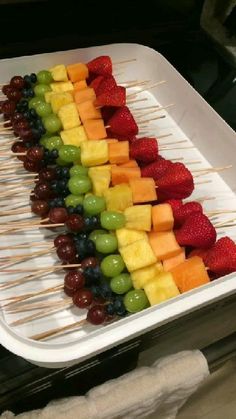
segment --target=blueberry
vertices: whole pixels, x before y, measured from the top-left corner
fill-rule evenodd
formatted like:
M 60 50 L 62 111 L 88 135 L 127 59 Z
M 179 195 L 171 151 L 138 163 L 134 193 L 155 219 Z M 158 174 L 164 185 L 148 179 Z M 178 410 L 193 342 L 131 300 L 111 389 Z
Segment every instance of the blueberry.
M 39 133 L 40 131 L 41 136 L 45 134 L 46 132 L 46 130 L 43 125 L 39 127 L 38 128 Z
M 60 194 L 64 197 L 68 196 L 70 192 L 69 192 L 68 188 L 64 188 L 66 189 L 62 189 L 60 192 Z
M 91 256 L 95 254 L 96 248 L 94 242 L 92 240 L 88 239 L 86 245 L 87 252 L 89 256 Z
M 32 147 L 32 143 L 28 142 L 23 144 L 28 148 Z
M 34 97 L 34 92 L 32 88 L 29 88 L 28 91 L 28 97 L 30 98 Z
M 94 230 L 95 228 L 99 228 L 100 226 L 100 219 L 99 217 L 94 215 L 94 216 L 91 217 L 92 221 L 91 219 L 91 222 L 93 225 Z
M 67 185 L 67 180 L 65 179 L 62 179 L 58 180 L 58 187 L 62 188 L 60 189 L 65 189 L 65 188 Z
M 24 109 L 21 104 L 21 102 L 19 102 L 18 104 L 17 102 L 16 109 L 17 111 L 21 113 L 25 110 Z
M 63 197 L 59 197 L 55 198 L 55 201 L 58 207 L 64 207 L 65 204 L 64 201 Z
M 120 310 L 126 308 L 124 307 L 123 298 L 118 296 L 117 296 L 114 301 L 114 307 L 116 312 Z
M 101 284 L 100 288 L 100 292 L 101 296 L 105 299 L 109 299 L 112 295 L 112 291 L 109 284 L 107 283 L 108 282 Z
M 41 135 L 38 129 L 34 128 L 32 128 L 32 132 L 35 140 L 39 140 L 41 137 Z
M 23 115 L 26 119 L 30 119 L 30 114 L 29 110 L 28 110 L 24 112 Z
M 37 77 L 35 73 L 31 73 L 29 77 L 30 77 L 30 79 L 31 83 L 35 84 L 37 81 Z
M 92 285 L 90 289 L 92 292 L 95 298 L 96 297 L 100 297 L 100 287 L 97 285 Z
M 69 169 L 66 167 L 62 167 L 61 170 L 61 177 L 64 178 L 69 178 L 70 176 Z
M 52 159 L 57 159 L 59 154 L 58 155 L 58 150 L 54 149 L 52 151 L 51 149 L 50 156 Z
M 85 230 L 86 229 L 88 231 L 90 231 L 94 229 L 94 226 L 93 217 L 85 216 L 87 217 L 84 217 Z
M 31 108 L 29 111 L 30 116 L 32 119 L 36 119 L 38 117 L 36 112 L 35 109 Z
M 123 307 L 119 309 L 117 311 L 116 309 L 116 314 L 121 317 L 123 317 L 127 315 L 127 312 L 125 308 Z
M 19 103 L 23 111 L 27 110 L 28 108 L 28 101 L 24 99 L 19 102 Z
M 81 232 L 81 233 L 75 235 L 74 237 L 75 241 L 86 240 L 87 240 L 88 237 L 86 233 L 85 232 Z
M 27 88 L 23 88 L 25 89 L 22 89 L 22 93 L 23 97 L 28 98 L 29 97 L 28 93 L 28 89 Z
M 79 215 L 83 215 L 83 206 L 80 204 L 78 204 L 75 208 L 75 213 Z
M 54 199 L 50 200 L 48 203 L 50 208 L 55 208 L 56 207 L 56 203 Z
M 115 308 L 113 303 L 109 303 L 106 307 L 106 311 L 108 315 L 114 315 L 115 313 Z
M 53 191 L 57 191 L 57 187 L 58 181 L 57 180 L 53 180 L 51 183 L 51 187 Z
M 31 77 L 29 75 L 25 75 L 24 78 L 25 84 L 27 87 L 31 86 Z
M 67 209 L 68 214 L 74 214 L 75 212 L 75 208 L 71 206 L 68 206 Z
M 29 125 L 31 128 L 35 128 L 35 124 L 33 120 L 31 120 L 29 121 Z
M 62 169 L 60 166 L 57 166 L 55 169 L 56 177 L 59 178 L 61 177 Z
M 99 266 L 95 266 L 97 267 L 88 267 L 84 269 L 84 276 L 86 281 L 86 285 L 88 286 L 98 282 L 101 278 L 101 271 Z M 101 291 L 101 286 L 100 288 L 100 293 Z

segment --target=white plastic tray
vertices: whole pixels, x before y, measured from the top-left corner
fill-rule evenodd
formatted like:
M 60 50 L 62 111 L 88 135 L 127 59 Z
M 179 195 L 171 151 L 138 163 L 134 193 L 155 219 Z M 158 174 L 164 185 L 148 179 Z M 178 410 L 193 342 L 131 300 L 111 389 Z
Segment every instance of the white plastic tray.
M 165 119 L 150 123 L 148 132 L 153 135 L 172 133 L 172 136 L 159 141 L 161 146 L 180 140 L 186 140 L 186 143 L 176 144 L 176 149 L 160 152 L 163 156 L 172 159 L 181 159 L 189 165 L 190 170 L 215 166 L 222 166 L 234 163 L 234 157 L 236 153 L 236 137 L 234 132 L 181 76 L 168 62 L 164 57 L 148 47 L 136 44 L 115 44 L 104 46 L 2 60 L 0 68 L 0 81 L 5 82 L 13 75 L 30 73 L 62 63 L 67 64 L 80 61 L 86 62 L 99 55 L 110 55 L 114 63 L 136 57 L 137 61 L 116 68 L 114 72 L 118 83 L 136 79 L 140 81 L 150 80 L 150 84 L 166 79 L 166 83 L 150 90 L 139 94 L 139 98 L 146 97 L 147 101 L 131 105 L 131 110 L 157 104 L 164 106 L 174 102 L 175 106 L 159 113 L 168 115 Z M 52 368 L 67 366 L 80 362 L 112 347 L 146 332 L 196 309 L 233 293 L 236 289 L 235 274 L 223 278 L 154 307 L 150 308 L 106 326 L 95 327 L 87 326 L 72 333 L 43 342 L 36 342 L 28 339 L 27 336 L 76 321 L 86 316 L 83 311 L 75 309 L 64 310 L 59 313 L 13 328 L 7 326 L 10 322 L 27 315 L 9 315 L 2 309 L 0 313 L 0 343 L 14 353 L 36 364 Z M 191 199 L 206 197 L 213 197 L 214 199 L 204 201 L 204 211 L 215 209 L 236 209 L 236 169 L 234 167 L 221 175 L 215 174 L 199 177 L 196 181 L 210 180 L 209 183 L 197 185 Z M 1 292 L 1 300 L 11 295 L 17 295 L 50 287 L 63 282 L 63 272 L 50 278 L 45 278 L 6 290 Z M 31 232 L 0 237 L 1 244 L 28 241 L 43 240 L 43 234 Z M 54 257 L 35 259 L 27 263 L 27 267 L 45 266 L 56 262 Z M 218 237 L 227 234 L 236 240 L 236 227 L 218 230 Z M 0 281 L 4 282 L 14 278 L 8 274 L 1 276 Z M 228 214 L 220 217 L 220 221 L 234 217 Z M 57 293 L 54 299 L 63 298 L 63 293 Z M 14 205 L 14 199 L 12 199 L 8 206 Z M 26 196 L 30 191 L 26 188 Z M 21 234 L 25 234 L 24 241 Z

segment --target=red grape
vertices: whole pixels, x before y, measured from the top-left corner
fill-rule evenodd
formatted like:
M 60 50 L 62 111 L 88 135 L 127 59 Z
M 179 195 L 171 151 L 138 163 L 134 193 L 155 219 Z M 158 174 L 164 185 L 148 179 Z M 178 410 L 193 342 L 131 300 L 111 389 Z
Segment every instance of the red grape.
M 2 110 L 4 114 L 11 115 L 14 113 L 16 107 L 16 103 L 12 101 L 6 100 L 2 105 Z
M 40 216 L 44 216 L 48 214 L 49 209 L 49 205 L 48 205 L 47 201 L 41 200 L 36 200 L 32 202 L 31 207 L 32 212 Z
M 64 282 L 64 290 L 66 294 L 70 296 L 74 295 L 77 290 L 84 287 L 85 281 L 83 274 L 80 271 L 72 270 L 65 275 Z
M 14 131 L 19 132 L 23 131 L 21 130 L 25 130 L 29 129 L 29 125 L 28 121 L 24 118 L 20 119 L 17 119 L 17 120 L 13 122 L 13 127 Z
M 25 84 L 24 79 L 20 76 L 15 76 L 11 78 L 10 82 L 10 86 L 20 90 L 21 89 L 23 88 Z
M 27 147 L 21 142 L 18 141 L 16 142 L 12 145 L 11 150 L 14 153 L 18 153 L 25 152 L 27 151 Z
M 6 86 L 5 84 L 2 88 L 2 92 L 5 96 L 6 95 L 12 90 L 12 86 L 9 85 L 11 84 L 7 84 Z
M 70 214 L 66 222 L 66 225 L 69 230 L 75 232 L 80 232 L 84 227 L 84 220 L 82 216 L 75 214 Z
M 63 244 L 72 244 L 74 243 L 73 238 L 71 235 L 67 234 L 61 234 L 57 236 L 54 240 L 54 246 L 57 247 Z
M 106 317 L 106 314 L 105 307 L 101 305 L 95 305 L 89 309 L 87 315 L 87 321 L 91 323 L 92 324 L 97 325 L 101 324 L 105 321 Z
M 24 120 L 26 121 L 25 117 L 23 116 L 24 115 L 18 112 L 17 112 L 12 115 L 11 120 L 12 124 L 13 124 L 19 121 Z
M 90 256 L 92 257 L 88 257 L 81 261 L 81 268 L 84 269 L 88 267 L 94 267 L 99 265 L 99 263 L 98 258 Z
M 26 170 L 30 172 L 38 172 L 40 170 L 40 166 L 39 162 L 34 162 L 27 159 L 26 159 L 23 164 L 25 169 Z
M 88 289 L 80 289 L 74 294 L 73 298 L 73 302 L 76 306 L 80 308 L 84 308 L 88 307 L 92 304 L 93 300 L 93 293 Z
M 6 95 L 8 99 L 13 101 L 14 102 L 19 102 L 22 96 L 22 94 L 19 90 L 11 88 L 11 90 L 10 88 Z
M 59 258 L 60 259 L 64 262 L 71 262 L 76 256 L 76 249 L 74 245 L 72 244 L 62 244 L 64 245 L 60 245 L 57 249 L 57 254 Z
M 68 214 L 66 209 L 62 207 L 58 207 L 50 209 L 49 215 L 50 222 L 57 224 L 58 223 L 64 223 L 68 218 Z
M 45 181 L 50 181 L 55 179 L 56 177 L 55 169 L 54 168 L 50 168 L 46 167 L 46 168 L 41 169 L 39 173 L 39 179 Z
M 40 199 L 46 200 L 50 198 L 51 196 L 51 189 L 50 184 L 49 184 L 46 182 L 42 182 L 40 183 L 39 183 L 35 186 L 34 191 L 35 195 Z M 39 162 L 31 162 L 34 163 L 34 164 Z
M 27 151 L 27 158 L 31 161 L 40 161 L 42 160 L 44 155 L 44 151 L 42 147 L 36 146 L 32 147 Z

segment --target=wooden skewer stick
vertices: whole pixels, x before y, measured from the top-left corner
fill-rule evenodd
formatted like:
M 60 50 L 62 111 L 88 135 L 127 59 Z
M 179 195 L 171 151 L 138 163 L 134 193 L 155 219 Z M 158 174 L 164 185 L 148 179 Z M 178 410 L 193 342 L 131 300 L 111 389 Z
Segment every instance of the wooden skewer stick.
M 48 338 L 55 336 L 54 337 L 60 334 L 70 331 L 74 331 L 74 329 L 76 329 L 82 326 L 88 322 L 86 321 L 88 320 L 84 319 L 77 322 L 72 323 L 65 326 L 49 330 L 49 331 L 44 332 L 30 336 L 30 339 L 38 341 L 38 340 L 42 340 Z
M 73 305 L 73 304 L 74 303 L 62 302 L 62 304 L 57 306 L 56 308 L 54 307 L 53 307 L 50 309 L 42 310 L 35 314 L 31 315 L 10 323 L 10 326 L 18 326 L 26 323 L 40 318 L 45 317 L 54 313 L 58 311 L 63 309 L 68 308 Z
M 137 61 L 137 59 L 135 58 L 131 59 L 129 59 L 121 61 L 115 62 L 113 62 L 113 66 L 124 64 Z
M 6 309 L 7 312 L 13 314 L 29 311 L 37 310 L 41 310 L 43 308 L 51 308 L 53 303 L 53 307 L 60 306 L 62 303 L 62 301 L 71 301 L 70 299 L 66 300 L 67 299 L 60 300 L 54 300 L 53 301 L 49 300 L 37 302 L 29 302 L 25 304 L 21 303 L 19 307 L 15 307 L 13 306 L 12 308 Z
M 8 260 L 15 260 L 24 259 L 28 257 L 33 257 L 38 256 L 41 254 L 46 254 L 42 252 L 47 252 L 47 250 L 50 254 L 50 250 L 55 250 L 55 249 L 54 245 L 50 244 L 47 243 L 47 248 L 43 250 L 32 253 L 27 253 L 15 255 L 5 256 L 0 257 L 0 261 L 2 261 L 3 259 L 4 262 Z
M 42 241 L 40 242 L 29 242 L 16 245 L 14 245 L 0 246 L 0 251 L 5 250 L 22 249 L 26 248 L 39 247 L 46 247 L 50 246 L 46 241 Z
M 126 100 L 127 105 L 128 105 L 139 102 L 147 101 L 149 99 L 147 98 L 142 98 L 140 99 Z
M 56 224 L 39 224 L 25 225 L 17 226 L 13 228 L 12 229 L 9 225 L 9 228 L 4 230 L 0 231 L 0 235 L 11 232 L 16 231 L 27 230 L 39 228 L 55 228 L 64 226 L 64 223 L 60 223 Z
M 175 103 L 171 103 L 171 104 L 164 106 L 161 107 L 161 106 L 155 108 L 151 111 L 154 112 L 155 112 L 167 109 L 175 105 L 173 104 Z M 146 115 L 148 115 L 152 112 L 149 111 L 143 113 L 140 111 L 138 112 L 133 112 L 134 117 L 136 118 L 140 118 Z
M 25 301 L 39 296 L 46 295 L 52 293 L 54 293 L 62 290 L 64 286 L 64 284 L 61 284 L 56 286 L 36 292 L 23 295 L 17 297 L 9 298 L 7 299 L 12 299 L 13 301 L 7 303 L 2 306 L 4 308 L 8 307 L 13 308 L 11 307 L 23 301 Z
M 49 252 L 47 248 L 47 250 L 43 250 L 36 253 L 30 256 L 29 255 L 23 258 L 19 259 L 14 259 L 13 261 L 0 266 L 1 269 L 8 268 L 8 267 L 16 265 L 17 263 L 21 263 L 27 261 L 36 257 L 39 257 L 47 255 L 51 253 L 55 250 L 53 249 L 50 251 Z
M 235 216 L 234 218 L 229 219 L 219 223 L 215 224 L 215 226 L 213 227 L 217 228 L 227 226 L 227 225 L 232 223 L 236 221 L 236 220 Z
M 146 87 L 148 88 L 144 88 L 139 90 L 134 93 L 132 93 L 128 95 L 127 94 L 127 99 L 129 99 L 136 98 L 134 97 L 142 92 L 147 91 L 153 88 L 163 84 L 166 83 L 166 80 L 162 80 L 160 81 L 155 83 L 152 85 Z
M 20 176 L 15 174 L 15 172 L 12 172 L 12 174 L 8 174 L 0 175 L 0 181 L 3 180 L 7 179 L 14 180 L 14 179 L 19 180 L 17 179 L 21 180 L 21 178 L 35 178 L 33 179 L 38 180 L 37 175 L 37 173 L 25 173 L 21 175 Z
M 200 181 L 194 182 L 195 185 L 199 185 L 203 184 L 212 183 L 212 180 L 203 180 L 205 181 Z
M 138 125 L 141 126 L 144 124 L 154 121 L 161 119 L 166 118 L 166 115 L 160 115 L 158 116 L 157 116 L 153 118 L 148 119 L 143 121 L 138 121 Z
M 8 210 L 4 211 L 0 211 L 0 217 L 8 216 L 10 215 L 27 214 L 32 214 L 31 209 L 29 206 L 28 208 L 24 209 Z
M 78 268 L 82 265 L 80 264 L 69 264 L 67 265 L 55 265 L 51 267 L 47 267 L 33 268 L 29 268 L 11 269 L 1 269 L 0 267 L 0 272 L 11 273 L 33 272 L 41 272 L 48 271 L 55 272 L 59 270 L 63 270 L 65 267 L 66 269 L 73 268 Z M 0 287 L 1 289 L 1 284 Z
M 40 270 L 35 274 L 28 275 L 17 279 L 15 280 L 9 281 L 0 285 L 0 289 L 8 289 L 22 284 L 25 283 L 39 279 L 48 275 L 52 275 L 50 274 L 54 272 L 51 268 L 46 269 L 48 270 Z

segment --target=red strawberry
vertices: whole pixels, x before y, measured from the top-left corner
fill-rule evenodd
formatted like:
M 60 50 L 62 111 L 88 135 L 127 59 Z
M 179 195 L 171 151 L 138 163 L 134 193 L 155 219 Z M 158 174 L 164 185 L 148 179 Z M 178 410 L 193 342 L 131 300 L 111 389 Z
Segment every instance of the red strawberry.
M 95 101 L 95 106 L 109 106 L 120 107 L 125 105 L 126 101 L 126 89 L 121 86 L 117 86 L 111 90 L 98 95 Z
M 103 76 L 97 76 L 89 85 L 89 87 L 93 88 L 97 96 L 98 88 L 104 78 Z
M 158 146 L 157 142 L 155 138 L 140 138 L 130 144 L 130 158 L 139 161 L 139 162 L 148 163 L 152 162 L 156 160 L 158 156 Z
M 218 240 L 211 249 L 209 249 L 205 259 L 205 264 L 209 269 L 212 272 L 218 276 L 223 276 L 231 273 L 236 271 L 236 245 L 230 238 L 226 236 Z
M 108 56 L 100 56 L 96 58 L 87 63 L 87 65 L 89 72 L 100 75 L 105 76 L 110 76 L 112 73 L 112 62 L 110 57 Z
M 151 177 L 155 180 L 157 180 L 164 175 L 164 174 L 173 163 L 169 160 L 167 160 L 160 156 L 158 156 L 157 160 L 153 162 L 148 165 L 144 166 L 141 170 L 141 176 L 144 177 Z
M 191 195 L 194 189 L 194 185 L 193 178 L 191 172 L 187 169 L 183 163 L 173 163 L 164 174 L 156 183 L 158 187 L 157 194 L 158 190 L 165 195 L 166 199 L 182 199 L 186 198 Z
M 175 214 L 176 210 L 180 208 L 183 204 L 182 200 L 174 199 L 169 199 L 164 202 L 169 204 L 170 205 L 171 205 L 174 217 L 175 217 Z
M 103 79 L 100 84 L 97 91 L 97 96 L 102 95 L 100 94 L 106 93 L 112 90 L 117 87 L 117 84 L 115 79 L 111 74 L 111 76 L 103 78 Z
M 111 132 L 113 136 L 117 135 L 126 137 L 126 136 L 130 137 L 134 136 L 138 134 L 138 127 L 128 107 L 124 106 L 120 108 L 119 108 L 112 117 L 108 120 L 107 124 L 109 125 L 109 132 Z
M 107 124 L 107 121 L 113 116 L 117 109 L 116 107 L 106 106 L 101 108 L 102 117 L 104 121 L 105 124 Z M 109 129 L 107 129 L 107 132 L 109 136 Z M 112 134 L 111 135 L 112 137 Z
M 185 221 L 181 228 L 175 231 L 176 239 L 180 246 L 190 246 L 198 248 L 209 248 L 215 243 L 216 239 L 216 232 L 214 227 L 210 221 L 207 216 L 199 212 L 197 212 L 190 215 Z
M 188 218 L 190 214 L 198 212 L 202 213 L 203 211 L 201 204 L 197 202 L 193 201 L 191 202 L 186 203 L 176 210 L 174 216 L 176 226 L 177 225 L 182 225 L 187 218 Z
M 209 249 L 198 249 L 198 248 L 193 250 L 188 254 L 188 258 L 195 256 L 198 256 L 202 258 L 205 265 L 207 266 L 205 262 L 207 254 L 208 254 Z

